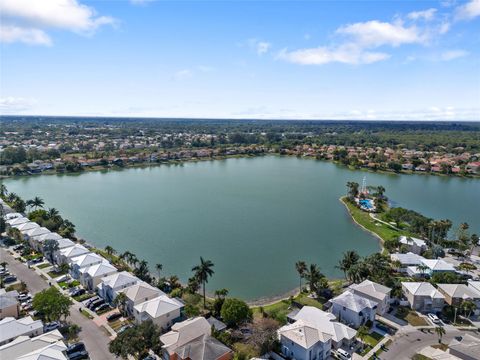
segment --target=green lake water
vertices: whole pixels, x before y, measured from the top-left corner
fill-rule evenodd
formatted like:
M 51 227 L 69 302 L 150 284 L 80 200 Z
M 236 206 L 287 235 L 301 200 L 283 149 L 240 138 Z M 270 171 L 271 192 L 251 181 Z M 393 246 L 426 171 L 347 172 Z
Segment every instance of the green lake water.
M 78 234 L 97 247 L 112 246 L 120 252 L 131 250 L 140 258 L 147 260 L 153 269 L 156 263 L 163 263 L 165 275 L 176 274 L 185 282 L 191 274 L 191 267 L 199 262 L 199 255 L 215 262 L 215 274 L 208 284 L 208 291 L 226 287 L 232 295 L 251 300 L 283 294 L 299 285 L 294 265 L 297 260 L 317 263 L 328 277 L 339 277 L 343 276 L 335 267 L 343 252 L 352 248 L 364 256 L 379 250 L 378 241 L 355 225 L 338 199 L 346 192 L 346 181 L 355 181 L 361 184 L 364 175 L 370 185 L 383 185 L 394 204 L 413 209 L 433 218 L 449 218 L 456 224 L 468 221 L 472 230 L 480 234 L 480 180 L 414 175 L 378 174 L 352 170 L 327 162 L 304 159 L 269 157 L 233 159 L 107 172 L 90 172 L 79 175 L 59 175 L 27 177 L 4 180 L 7 188 L 27 199 L 39 196 L 51 207 L 57 208 L 62 215 L 76 224 Z

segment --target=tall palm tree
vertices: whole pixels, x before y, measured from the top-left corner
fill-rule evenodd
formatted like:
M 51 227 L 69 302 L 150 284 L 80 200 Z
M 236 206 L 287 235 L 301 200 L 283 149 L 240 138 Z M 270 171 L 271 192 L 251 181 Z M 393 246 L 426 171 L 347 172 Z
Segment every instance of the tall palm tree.
M 350 268 L 354 265 L 358 263 L 360 257 L 356 251 L 349 250 L 351 251 L 348 251 L 343 254 L 343 258 L 339 261 L 339 263 L 336 267 L 344 272 L 344 275 L 347 280 L 347 273 Z
M 316 264 L 310 264 L 310 265 L 306 272 L 305 277 L 307 279 L 309 286 L 309 291 L 311 292 L 315 292 L 316 290 L 316 286 L 320 279 L 324 277 L 319 268 Z
M 416 266 L 416 270 L 420 272 L 422 274 L 422 278 L 424 276 L 425 272 L 429 269 L 426 265 L 422 264 L 420 264 Z
M 107 254 L 110 255 L 114 255 L 116 252 L 116 250 L 112 247 L 109 245 L 107 245 L 104 249 Z
M 307 266 L 306 262 L 302 261 L 298 261 L 295 265 L 296 270 L 299 275 L 300 287 L 300 292 L 302 292 L 302 278 L 304 277 L 307 270 Z
M 7 188 L 4 184 L 0 184 L 0 197 L 2 197 L 2 198 L 6 196 L 7 196 L 8 192 Z
M 464 315 L 468 318 L 470 318 L 471 314 L 477 309 L 477 306 L 474 301 L 468 300 L 462 302 L 461 307 L 464 312 Z
M 161 273 L 163 269 L 163 265 L 161 263 L 157 263 L 155 266 L 156 271 L 157 269 L 158 275 L 158 279 L 162 278 L 161 277 Z
M 435 333 L 437 334 L 438 338 L 438 342 L 441 343 L 442 337 L 446 332 L 444 328 L 442 326 L 438 326 L 436 327 L 435 328 Z
M 48 219 L 53 220 L 58 220 L 60 217 L 59 211 L 57 209 L 53 208 L 49 208 L 47 212 L 47 215 Z
M 211 269 L 215 266 L 214 265 L 210 260 L 204 260 L 203 257 L 200 257 L 200 264 L 192 268 L 192 271 L 195 272 L 195 275 L 202 284 L 203 286 L 203 298 L 204 308 L 206 308 L 206 296 L 205 291 L 206 283 L 208 282 L 208 278 L 212 276 L 215 272 Z
M 53 254 L 60 249 L 57 241 L 52 239 L 49 239 L 45 241 L 43 247 L 43 251 L 47 256 L 48 257 L 50 262 L 53 263 Z
M 119 292 L 121 293 L 118 293 L 113 302 L 114 305 L 117 306 L 118 309 L 123 316 L 125 314 L 127 298 L 125 293 L 123 292 Z
M 32 207 L 36 210 L 39 208 L 43 208 L 44 202 L 40 197 L 37 196 L 33 198 L 35 199 L 29 200 L 27 201 L 27 205 L 31 206 Z

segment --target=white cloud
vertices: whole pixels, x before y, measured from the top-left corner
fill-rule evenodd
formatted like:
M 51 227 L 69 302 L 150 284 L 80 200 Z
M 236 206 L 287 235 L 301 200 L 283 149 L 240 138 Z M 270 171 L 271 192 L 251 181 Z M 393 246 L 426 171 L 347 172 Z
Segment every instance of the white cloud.
M 433 19 L 437 10 L 438 9 L 432 8 L 429 9 L 420 11 L 415 11 L 408 14 L 407 17 L 408 18 L 412 20 L 418 20 L 422 19 L 426 21 L 434 20 Z
M 37 39 L 37 43 L 42 42 L 52 44 L 44 30 L 51 28 L 56 28 L 74 32 L 83 35 L 91 35 L 100 27 L 104 25 L 114 25 L 116 20 L 108 16 L 99 16 L 93 8 L 79 3 L 77 0 L 0 0 L 0 10 L 3 27 L 8 34 L 3 37 L 9 39 L 15 38 L 11 34 L 13 28 L 17 34 L 30 34 L 29 36 Z M 24 42 L 25 36 L 17 36 L 20 41 Z
M 470 20 L 480 16 L 480 0 L 472 0 L 467 3 L 456 8 L 456 12 L 455 17 L 458 20 Z
M 390 55 L 380 52 L 374 52 L 366 51 L 359 47 L 353 44 L 345 44 L 336 48 L 320 47 L 296 50 L 289 52 L 285 49 L 278 54 L 278 58 L 293 63 L 304 65 L 321 65 L 335 62 L 347 64 L 369 64 L 387 59 Z
M 337 31 L 337 33 L 350 36 L 359 44 L 365 47 L 378 47 L 384 45 L 389 45 L 395 47 L 399 46 L 403 44 L 423 43 L 426 41 L 426 37 L 416 26 L 406 27 L 404 26 L 402 21 L 398 20 L 393 23 L 384 22 L 373 20 L 372 21 L 356 23 L 340 27 Z
M 10 43 L 19 42 L 31 45 L 36 45 L 51 46 L 52 42 L 51 39 L 43 30 L 31 28 L 25 28 L 19 27 L 12 25 L 8 25 L 0 24 L 0 42 L 6 43 Z
M 258 55 L 262 55 L 267 53 L 270 49 L 271 48 L 271 44 L 269 42 L 263 41 L 254 38 L 248 40 L 248 46 L 255 51 Z
M 4 97 L 0 98 L 0 113 L 6 114 L 22 112 L 28 110 L 32 109 L 36 102 L 36 100 L 19 97 L 14 97 L 10 96 L 8 97 Z
M 177 71 L 174 75 L 174 79 L 177 80 L 182 80 L 190 78 L 193 76 L 193 72 L 189 69 L 184 69 Z
M 444 61 L 448 61 L 463 57 L 467 56 L 469 54 L 467 51 L 463 50 L 449 50 L 442 53 L 440 58 Z

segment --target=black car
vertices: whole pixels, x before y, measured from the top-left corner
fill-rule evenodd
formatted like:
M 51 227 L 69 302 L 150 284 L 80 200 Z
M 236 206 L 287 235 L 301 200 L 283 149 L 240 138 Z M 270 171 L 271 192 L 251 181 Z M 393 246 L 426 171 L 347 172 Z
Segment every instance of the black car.
M 86 290 L 85 292 L 85 289 L 78 289 L 74 291 L 71 294 L 71 296 L 75 297 L 78 296 L 85 294 Z
M 75 360 L 88 359 L 88 353 L 86 350 L 82 350 L 82 351 L 75 352 L 70 354 L 67 354 L 69 360 Z
M 121 317 L 122 315 L 121 313 L 117 312 L 115 313 L 113 313 L 107 316 L 106 318 L 108 322 L 113 321 Z
M 80 342 L 68 346 L 66 353 L 68 355 L 73 354 L 77 352 L 86 351 L 86 349 L 84 343 Z
M 12 275 L 8 275 L 10 276 L 7 276 L 3 279 L 4 283 L 9 283 L 13 282 L 17 280 L 16 276 Z
M 101 299 L 97 296 L 95 296 L 91 298 L 85 302 L 85 305 L 88 309 L 90 305 L 94 302 L 99 300 Z
M 102 304 L 104 304 L 104 300 L 100 299 L 98 300 L 97 300 L 88 305 L 87 307 L 91 310 L 101 305 Z
M 94 311 L 97 312 L 105 310 L 109 308 L 110 306 L 108 304 L 104 303 L 94 308 Z

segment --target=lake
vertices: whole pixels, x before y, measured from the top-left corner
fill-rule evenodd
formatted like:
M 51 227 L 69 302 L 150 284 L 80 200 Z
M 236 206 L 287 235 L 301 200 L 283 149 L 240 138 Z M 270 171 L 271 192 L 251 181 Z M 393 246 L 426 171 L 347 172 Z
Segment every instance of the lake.
M 200 255 L 214 262 L 215 274 L 206 287 L 211 292 L 219 288 L 228 288 L 231 295 L 250 300 L 283 294 L 299 285 L 294 265 L 297 260 L 317 263 L 328 277 L 341 277 L 342 273 L 334 268 L 344 251 L 353 249 L 365 256 L 379 250 L 378 240 L 355 225 L 338 199 L 346 192 L 346 181 L 355 181 L 361 184 L 364 175 L 369 185 L 382 185 L 387 189 L 386 193 L 396 205 L 413 209 L 433 218 L 449 218 L 457 225 L 462 222 L 468 222 L 474 232 L 480 233 L 480 181 L 475 179 L 414 175 L 381 174 L 350 170 L 332 163 L 299 158 L 268 156 L 266 157 L 233 159 L 101 172 L 90 172 L 79 175 L 48 175 L 8 179 L 4 181 L 8 189 L 27 199 L 40 195 L 48 206 L 57 208 L 63 216 L 76 224 L 78 235 L 99 248 L 110 245 L 120 252 L 127 250 L 148 261 L 153 271 L 155 263 L 163 263 L 165 275 L 176 274 L 185 282 L 191 275 L 191 268 L 198 263 Z

